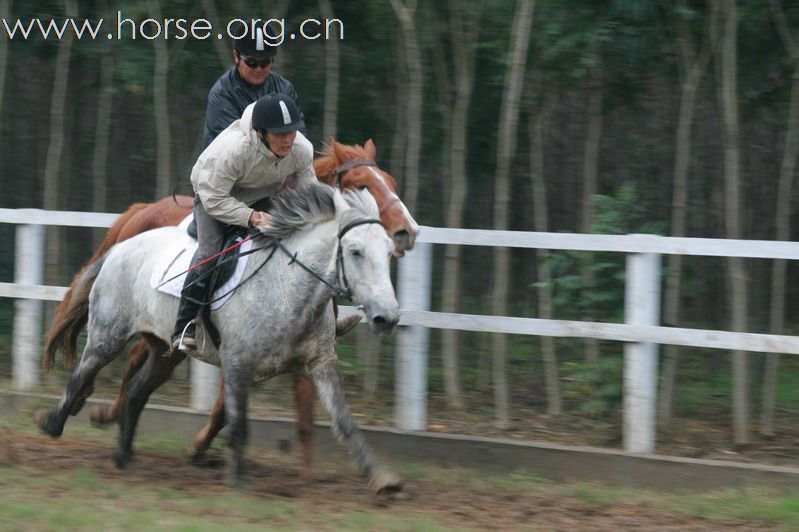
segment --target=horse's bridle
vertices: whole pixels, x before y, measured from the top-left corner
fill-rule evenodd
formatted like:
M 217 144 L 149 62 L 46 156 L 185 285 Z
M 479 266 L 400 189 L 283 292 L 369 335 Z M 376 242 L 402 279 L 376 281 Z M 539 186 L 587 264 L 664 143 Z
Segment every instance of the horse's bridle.
M 322 276 L 299 260 L 296 252 L 292 254 L 278 239 L 274 241 L 275 245 L 288 256 L 292 259 L 288 264 L 297 264 L 322 283 L 333 291 L 338 298 L 352 300 L 352 292 L 346 274 L 344 264 L 341 240 L 345 235 L 349 231 L 355 227 L 366 224 L 383 224 L 379 219 L 362 219 L 351 222 L 343 227 L 339 232 L 337 237 L 338 241 L 338 245 L 336 263 L 336 273 L 337 285 L 332 284 Z M 338 284 L 343 285 L 342 289 Z
M 372 159 L 354 159 L 352 160 L 348 160 L 344 162 L 337 168 L 333 172 L 337 186 L 341 189 L 341 177 L 346 173 L 355 168 L 363 166 L 369 166 L 378 167 L 377 163 Z
M 344 264 L 341 240 L 344 235 L 350 230 L 360 225 L 369 224 L 383 224 L 379 219 L 364 219 L 351 222 L 341 229 L 338 235 L 338 246 L 336 263 L 337 277 L 340 283 L 345 288 L 339 296 L 351 300 L 352 298 L 352 292 L 348 281 Z
M 340 190 L 341 188 L 341 179 L 344 174 L 356 168 L 363 166 L 370 166 L 380 168 L 375 161 L 371 159 L 354 159 L 346 161 L 343 163 L 332 172 L 335 179 L 336 184 Z M 397 196 L 384 205 L 379 207 L 379 213 L 381 215 L 392 206 L 401 201 Z

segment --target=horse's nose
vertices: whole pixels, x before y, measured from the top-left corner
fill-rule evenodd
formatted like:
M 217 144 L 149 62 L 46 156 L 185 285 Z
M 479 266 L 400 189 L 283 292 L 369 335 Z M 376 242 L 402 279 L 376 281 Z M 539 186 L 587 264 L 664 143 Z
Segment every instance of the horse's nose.
M 373 333 L 379 334 L 393 331 L 399 320 L 399 316 L 396 314 L 391 314 L 389 315 L 377 315 L 372 318 L 371 323 Z
M 403 253 L 412 249 L 414 245 L 415 237 L 412 233 L 405 229 L 400 229 L 402 230 L 395 231 L 392 236 L 396 251 Z

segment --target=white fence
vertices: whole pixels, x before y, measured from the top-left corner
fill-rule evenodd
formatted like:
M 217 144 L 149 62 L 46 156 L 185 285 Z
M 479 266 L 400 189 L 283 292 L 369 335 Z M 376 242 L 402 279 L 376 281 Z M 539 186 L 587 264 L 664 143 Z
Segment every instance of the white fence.
M 624 446 L 630 452 L 652 452 L 654 448 L 658 344 L 664 344 L 792 354 L 799 354 L 799 337 L 667 327 L 659 325 L 661 270 L 661 254 L 668 254 L 799 260 L 799 243 L 789 242 L 660 237 L 652 235 L 597 235 L 473 230 L 423 227 L 415 249 L 399 262 L 398 293 L 402 311 L 396 351 L 395 425 L 403 430 L 423 430 L 426 426 L 427 350 L 428 328 L 440 328 L 514 334 L 593 338 L 625 342 L 624 399 Z M 432 244 L 448 244 L 565 250 L 621 252 L 627 254 L 625 323 L 604 323 L 430 312 Z M 15 277 L 14 283 L 0 283 L 0 297 L 16 297 L 13 340 L 14 376 L 16 387 L 32 387 L 37 381 L 41 347 L 41 300 L 61 300 L 66 288 L 42 286 L 44 238 L 43 225 L 108 227 L 117 216 L 110 214 L 41 211 L 32 209 L 0 209 L 0 223 L 17 223 Z M 205 364 L 192 365 L 193 386 L 203 386 L 201 392 L 192 394 L 194 407 L 204 409 L 210 406 L 199 402 L 215 396 L 215 380 Z M 344 314 L 355 312 L 353 308 L 342 307 Z

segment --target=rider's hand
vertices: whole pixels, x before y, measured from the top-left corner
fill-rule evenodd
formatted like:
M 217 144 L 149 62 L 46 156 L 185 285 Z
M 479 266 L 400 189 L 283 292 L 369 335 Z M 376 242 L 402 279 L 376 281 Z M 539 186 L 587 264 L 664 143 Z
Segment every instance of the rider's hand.
M 266 212 L 260 211 L 253 211 L 251 215 L 249 220 L 251 225 L 262 229 L 267 227 L 271 219 L 271 218 Z

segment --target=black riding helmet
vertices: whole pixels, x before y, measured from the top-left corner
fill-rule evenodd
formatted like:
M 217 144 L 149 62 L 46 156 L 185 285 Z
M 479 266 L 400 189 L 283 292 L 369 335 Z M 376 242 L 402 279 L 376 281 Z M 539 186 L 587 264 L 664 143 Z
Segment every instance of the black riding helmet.
M 304 123 L 301 117 L 299 109 L 296 104 L 291 98 L 284 94 L 276 93 L 277 94 L 267 95 L 258 99 L 253 110 L 252 119 L 252 125 L 253 129 L 274 133 L 285 133 L 298 130 L 305 127 Z
M 257 59 L 273 59 L 277 53 L 278 46 L 274 44 L 277 40 L 276 33 L 273 28 L 267 26 L 264 32 L 264 26 L 255 24 L 255 27 L 247 26 L 242 21 L 236 21 L 230 25 L 229 34 L 234 37 L 234 48 L 240 55 Z

